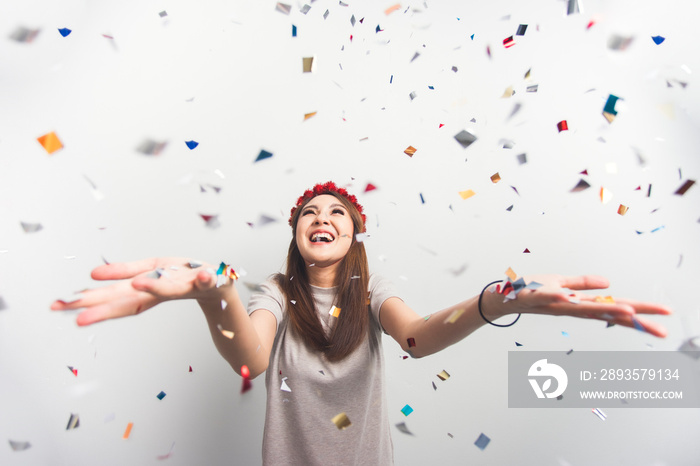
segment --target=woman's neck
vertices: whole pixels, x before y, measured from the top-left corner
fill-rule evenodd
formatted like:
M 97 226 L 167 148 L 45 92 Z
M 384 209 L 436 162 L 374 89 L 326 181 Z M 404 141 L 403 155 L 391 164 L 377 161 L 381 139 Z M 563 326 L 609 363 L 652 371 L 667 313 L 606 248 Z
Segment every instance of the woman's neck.
M 307 264 L 307 273 L 310 285 L 323 288 L 330 288 L 335 286 L 335 281 L 338 264 L 338 262 L 329 266 L 323 267 L 316 266 L 315 264 Z

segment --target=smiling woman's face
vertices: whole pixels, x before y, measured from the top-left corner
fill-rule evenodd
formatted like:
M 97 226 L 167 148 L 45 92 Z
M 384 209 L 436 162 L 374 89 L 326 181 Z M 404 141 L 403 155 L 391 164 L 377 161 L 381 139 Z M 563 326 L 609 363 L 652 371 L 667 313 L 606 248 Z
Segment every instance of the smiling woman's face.
M 352 218 L 347 208 L 339 199 L 332 195 L 325 194 L 313 197 L 303 208 L 298 219 L 296 229 L 296 244 L 307 265 L 313 264 L 318 267 L 325 267 L 336 264 L 345 257 L 351 245 L 354 232 Z

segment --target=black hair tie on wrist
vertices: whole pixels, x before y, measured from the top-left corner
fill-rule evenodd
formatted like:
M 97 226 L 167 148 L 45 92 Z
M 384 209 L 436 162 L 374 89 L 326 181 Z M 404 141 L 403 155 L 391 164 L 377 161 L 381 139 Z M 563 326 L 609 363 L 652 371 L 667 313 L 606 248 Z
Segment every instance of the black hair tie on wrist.
M 503 281 L 501 280 L 496 280 L 486 285 L 480 294 L 478 302 L 478 309 L 481 316 L 485 322 L 494 326 L 499 327 L 509 327 L 515 324 L 520 318 L 521 314 L 518 314 L 514 321 L 509 324 L 504 325 L 495 323 L 488 320 L 484 315 L 482 309 L 482 300 L 484 292 L 492 285 Z

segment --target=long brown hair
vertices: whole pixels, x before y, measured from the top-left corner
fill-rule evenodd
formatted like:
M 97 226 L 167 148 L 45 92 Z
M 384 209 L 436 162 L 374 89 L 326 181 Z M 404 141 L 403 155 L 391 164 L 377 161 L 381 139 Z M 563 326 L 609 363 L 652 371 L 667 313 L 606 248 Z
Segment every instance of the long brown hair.
M 337 193 L 331 191 L 323 193 L 335 196 L 346 208 L 352 218 L 354 229 L 351 246 L 339 265 L 334 284 L 336 291 L 335 304 L 341 311 L 329 335 L 325 333 L 316 310 L 304 260 L 300 254 L 296 240 L 297 221 L 304 207 L 311 199 L 306 200 L 292 215 L 292 239 L 289 246 L 287 259 L 286 274 L 276 274 L 275 279 L 282 290 L 288 303 L 287 307 L 291 326 L 308 346 L 323 353 L 329 361 L 338 361 L 343 359 L 355 350 L 367 335 L 369 326 L 369 312 L 367 303 L 369 274 L 369 269 L 364 244 L 356 240 L 356 234 L 364 230 L 364 224 L 360 213 L 345 197 Z

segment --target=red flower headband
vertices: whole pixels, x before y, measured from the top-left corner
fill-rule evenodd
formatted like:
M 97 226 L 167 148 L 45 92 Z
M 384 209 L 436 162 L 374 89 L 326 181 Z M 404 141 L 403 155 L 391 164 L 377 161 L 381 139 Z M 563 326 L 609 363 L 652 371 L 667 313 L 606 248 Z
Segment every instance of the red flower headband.
M 337 187 L 333 182 L 330 181 L 323 184 L 317 184 L 311 189 L 305 191 L 303 195 L 299 197 L 295 205 L 291 210 L 289 221 L 290 226 L 292 226 L 292 219 L 295 212 L 303 203 L 310 199 L 319 195 L 326 194 L 333 192 L 339 194 L 345 198 L 357 209 L 361 216 L 363 225 L 363 233 L 366 229 L 366 217 L 363 212 L 363 207 L 357 202 L 357 198 L 353 195 L 349 194 L 346 189 Z

